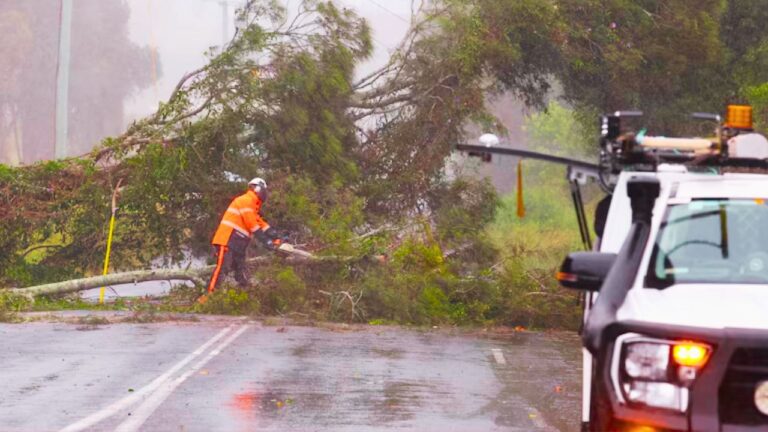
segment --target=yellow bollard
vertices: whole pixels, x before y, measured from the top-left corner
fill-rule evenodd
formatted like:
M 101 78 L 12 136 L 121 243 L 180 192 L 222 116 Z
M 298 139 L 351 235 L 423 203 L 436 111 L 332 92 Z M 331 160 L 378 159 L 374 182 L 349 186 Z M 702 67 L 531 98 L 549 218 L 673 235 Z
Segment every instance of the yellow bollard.
M 524 203 L 523 194 L 523 172 L 522 159 L 520 159 L 518 163 L 517 172 L 517 215 L 519 218 L 523 218 L 526 212 Z
M 107 275 L 108 271 L 112 240 L 114 231 L 115 219 L 117 208 L 117 196 L 118 196 L 122 179 L 120 179 L 115 187 L 112 198 L 112 209 L 108 235 L 107 246 L 103 270 L 103 275 Z M 104 304 L 105 291 L 106 287 L 101 287 L 99 297 L 99 304 Z
M 103 275 L 107 275 L 108 271 L 109 261 L 111 249 L 111 244 L 114 230 L 115 218 L 115 214 L 113 211 L 110 221 L 108 238 L 107 245 L 105 260 L 103 270 Z M 101 287 L 99 297 L 99 303 L 104 305 L 104 301 L 105 291 L 106 287 Z

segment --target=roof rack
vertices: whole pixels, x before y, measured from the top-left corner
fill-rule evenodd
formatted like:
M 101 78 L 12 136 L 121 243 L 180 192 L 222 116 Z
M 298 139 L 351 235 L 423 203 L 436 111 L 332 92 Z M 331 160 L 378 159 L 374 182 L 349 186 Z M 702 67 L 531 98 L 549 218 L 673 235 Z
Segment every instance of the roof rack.
M 728 168 L 739 168 L 755 170 L 768 170 L 768 139 L 752 131 L 752 108 L 744 105 L 729 105 L 727 112 L 726 121 L 722 122 L 720 115 L 705 113 L 696 113 L 692 115 L 694 119 L 713 121 L 717 124 L 714 137 L 662 137 L 645 135 L 645 130 L 634 132 L 623 130 L 622 125 L 624 119 L 643 116 L 641 111 L 619 111 L 601 117 L 600 160 L 600 182 L 607 191 L 614 188 L 616 176 L 622 171 L 657 171 L 659 164 L 676 164 L 685 165 L 690 171 L 699 168 L 710 170 L 714 168 L 719 172 Z

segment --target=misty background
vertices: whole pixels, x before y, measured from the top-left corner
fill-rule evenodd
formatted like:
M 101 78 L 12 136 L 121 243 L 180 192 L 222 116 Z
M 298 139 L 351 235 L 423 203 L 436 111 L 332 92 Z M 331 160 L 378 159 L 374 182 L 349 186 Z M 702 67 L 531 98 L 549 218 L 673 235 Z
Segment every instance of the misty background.
M 244 0 L 1 0 L 0 5 L 0 79 L 0 163 L 14 165 L 25 164 L 56 158 L 57 100 L 67 100 L 65 151 L 57 156 L 77 156 L 87 153 L 105 137 L 118 135 L 133 121 L 154 112 L 159 101 L 165 101 L 180 78 L 187 73 L 207 63 L 206 52 L 232 37 L 235 31 L 235 11 Z M 408 28 L 411 12 L 411 0 L 341 0 L 339 4 L 354 9 L 369 20 L 373 28 L 375 54 L 360 72 L 384 63 Z M 61 74 L 68 61 L 69 65 L 66 89 L 62 87 Z M 68 38 L 61 22 L 66 23 L 69 11 L 71 27 Z M 296 10 L 299 0 L 285 2 L 289 10 Z M 70 42 L 62 45 L 62 36 Z
M 0 163 L 14 166 L 63 157 L 84 155 L 105 138 L 121 134 L 131 122 L 153 113 L 161 101 L 165 101 L 183 75 L 207 63 L 206 51 L 218 49 L 235 34 L 235 10 L 243 4 L 243 0 L 1 0 L 0 8 L 0 76 L 5 77 L 0 83 Z M 337 4 L 351 8 L 368 20 L 373 30 L 374 55 L 357 71 L 361 76 L 386 63 L 409 28 L 413 4 L 411 0 L 336 0 Z M 522 105 L 510 96 L 490 101 L 491 110 L 510 132 L 502 144 L 524 145 L 526 137 L 521 127 L 523 120 Z M 482 176 L 488 176 L 501 193 L 509 192 L 514 186 L 514 170 L 510 161 L 495 159 L 493 164 L 480 166 L 469 163 Z M 298 8 L 301 0 L 289 0 L 282 3 L 292 12 Z M 470 127 L 469 137 L 479 136 L 483 131 Z M 71 22 L 69 36 L 61 25 Z M 464 165 L 464 157 L 454 157 L 454 162 Z

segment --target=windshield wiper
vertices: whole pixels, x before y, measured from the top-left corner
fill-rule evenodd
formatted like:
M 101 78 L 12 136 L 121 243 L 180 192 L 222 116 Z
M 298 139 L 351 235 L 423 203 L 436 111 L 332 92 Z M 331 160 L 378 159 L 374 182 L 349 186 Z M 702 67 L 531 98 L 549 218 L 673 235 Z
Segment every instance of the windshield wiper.
M 714 210 L 712 211 L 702 212 L 684 216 L 671 220 L 665 221 L 660 224 L 660 228 L 668 227 L 666 226 L 670 225 L 685 222 L 690 220 L 702 218 L 712 216 L 720 215 L 721 210 Z
M 724 204 L 721 204 L 719 211 L 720 224 L 721 234 L 721 249 L 722 257 L 726 260 L 729 256 L 729 246 L 728 242 L 727 221 L 727 214 L 726 209 Z

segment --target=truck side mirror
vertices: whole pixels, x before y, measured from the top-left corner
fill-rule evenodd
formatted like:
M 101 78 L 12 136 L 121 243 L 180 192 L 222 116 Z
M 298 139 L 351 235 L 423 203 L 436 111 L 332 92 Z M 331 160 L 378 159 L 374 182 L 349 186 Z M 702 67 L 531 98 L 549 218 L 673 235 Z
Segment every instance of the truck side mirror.
M 614 262 L 616 258 L 616 254 L 612 253 L 588 252 L 573 252 L 568 255 L 563 262 L 559 271 L 556 276 L 561 286 L 569 288 L 587 291 L 598 291 Z

